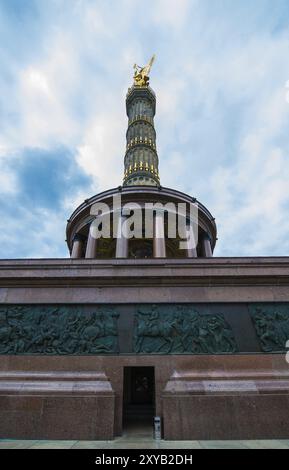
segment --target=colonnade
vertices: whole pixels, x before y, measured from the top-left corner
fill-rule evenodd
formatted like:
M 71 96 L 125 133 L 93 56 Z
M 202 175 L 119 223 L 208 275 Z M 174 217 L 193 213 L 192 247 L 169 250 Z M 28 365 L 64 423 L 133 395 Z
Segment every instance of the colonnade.
M 160 211 L 156 211 L 154 214 L 153 223 L 153 258 L 166 258 L 166 243 L 165 234 L 164 213 Z M 125 231 L 126 223 L 125 225 L 126 216 L 120 212 L 118 219 L 115 258 L 128 258 L 129 250 L 129 239 Z M 85 254 L 85 258 L 92 259 L 96 258 L 97 254 L 97 247 L 98 239 L 96 238 L 93 230 L 89 230 Z M 71 258 L 82 258 L 84 255 L 84 247 L 85 239 L 81 234 L 76 234 L 73 240 L 73 244 L 71 254 Z M 208 258 L 213 256 L 210 238 L 208 234 L 204 234 L 200 240 L 202 257 Z M 188 246 L 186 249 L 186 258 L 195 258 L 198 256 L 195 244 L 193 242 L 193 246 Z M 194 237 L 194 231 L 191 225 L 188 226 L 189 238 Z

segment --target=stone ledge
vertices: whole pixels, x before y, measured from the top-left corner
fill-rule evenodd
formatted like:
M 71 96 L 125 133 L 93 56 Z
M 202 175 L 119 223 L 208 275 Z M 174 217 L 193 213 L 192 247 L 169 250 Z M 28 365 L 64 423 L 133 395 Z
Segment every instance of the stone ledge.
M 39 395 L 43 396 L 52 395 L 61 395 L 65 394 L 87 396 L 115 396 L 107 376 L 103 373 L 91 372 L 92 373 L 70 372 L 26 372 L 10 371 L 8 372 L 0 372 L 0 396 L 15 395 Z
M 163 398 L 172 398 L 196 395 L 215 395 L 213 396 L 222 395 L 238 395 L 242 396 L 252 394 L 254 395 L 259 394 L 289 394 L 289 380 L 260 381 L 256 380 L 228 380 L 202 381 L 203 382 L 195 381 L 169 381 L 163 393 Z
M 208 286 L 212 287 L 227 286 L 266 286 L 270 285 L 276 287 L 289 285 L 289 257 L 269 258 L 233 258 L 187 259 L 179 260 L 169 259 L 159 260 L 155 259 L 141 260 L 124 259 L 118 260 L 60 259 L 0 260 L 0 287 L 19 287 L 62 286 L 67 287 L 82 286 L 86 287 L 125 286 L 131 287 L 136 286 L 155 286 L 156 282 L 161 286 L 185 287 L 190 286 Z
M 289 369 L 283 371 L 279 370 L 271 371 L 249 370 L 229 371 L 225 372 L 220 370 L 216 371 L 197 372 L 195 371 L 174 372 L 167 383 L 163 393 L 164 398 L 198 395 L 234 395 L 261 394 L 289 394 Z

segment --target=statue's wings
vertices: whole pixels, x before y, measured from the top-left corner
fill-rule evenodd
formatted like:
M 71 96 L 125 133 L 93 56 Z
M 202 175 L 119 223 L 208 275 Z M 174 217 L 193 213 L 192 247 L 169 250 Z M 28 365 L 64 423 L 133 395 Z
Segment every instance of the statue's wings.
M 143 68 L 143 72 L 145 76 L 149 76 L 150 71 L 153 64 L 155 60 L 155 55 L 153 55 L 148 64 Z
M 155 54 L 154 54 L 151 59 L 149 63 L 149 64 L 150 69 L 153 64 L 155 60 Z

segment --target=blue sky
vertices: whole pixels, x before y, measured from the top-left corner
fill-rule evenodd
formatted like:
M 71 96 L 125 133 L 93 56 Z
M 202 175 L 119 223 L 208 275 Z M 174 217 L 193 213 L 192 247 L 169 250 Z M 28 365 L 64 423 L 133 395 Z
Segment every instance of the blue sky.
M 65 231 L 66 221 L 73 209 L 87 197 L 120 184 L 122 180 L 126 125 L 125 94 L 132 81 L 132 64 L 145 64 L 154 52 L 157 57 L 151 75 L 151 84 L 157 95 L 156 130 L 162 185 L 178 189 L 198 198 L 216 217 L 219 238 L 215 256 L 289 255 L 289 86 L 289 0 L 147 0 L 143 3 L 132 0 L 0 0 L 0 258 L 51 257 L 66 257 Z

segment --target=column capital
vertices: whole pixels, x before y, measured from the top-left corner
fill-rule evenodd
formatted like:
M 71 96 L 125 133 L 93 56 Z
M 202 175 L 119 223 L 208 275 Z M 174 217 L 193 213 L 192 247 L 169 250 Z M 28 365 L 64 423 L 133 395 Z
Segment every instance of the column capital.
M 210 236 L 206 233 L 206 234 L 202 236 L 202 245 L 203 253 L 204 257 L 209 258 L 213 256 L 213 254 L 211 242 Z
M 77 233 L 74 236 L 72 241 L 75 242 L 73 241 L 78 241 L 83 242 L 85 240 L 85 236 L 81 234 Z
M 212 239 L 210 235 L 211 234 L 205 233 L 203 235 L 203 240 L 210 240 L 208 241 L 212 242 Z
M 71 254 L 71 258 L 82 258 L 83 256 L 83 244 L 84 238 L 83 236 L 79 234 L 75 234 L 74 239 L 73 237 L 73 242 Z

